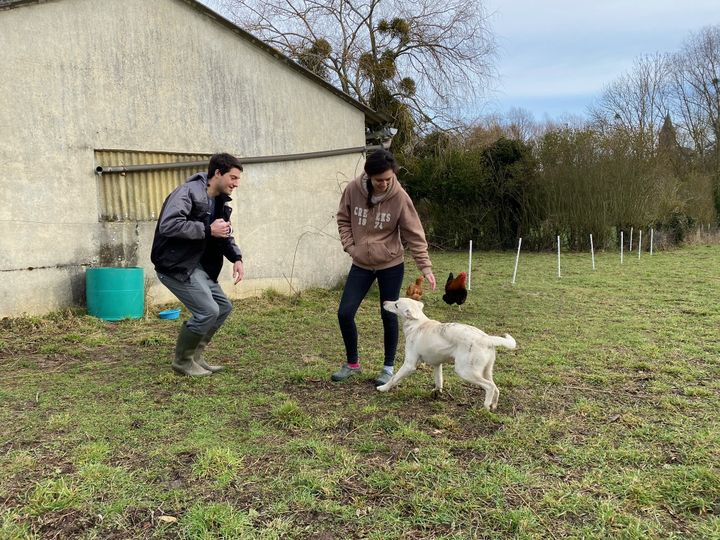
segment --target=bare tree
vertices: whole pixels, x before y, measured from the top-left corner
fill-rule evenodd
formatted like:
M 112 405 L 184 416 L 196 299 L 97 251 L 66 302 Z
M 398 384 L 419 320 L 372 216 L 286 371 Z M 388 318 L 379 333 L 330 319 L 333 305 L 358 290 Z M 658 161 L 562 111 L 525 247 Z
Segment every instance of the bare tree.
M 720 166 L 720 25 L 705 27 L 688 40 L 681 51 L 673 56 L 673 67 L 672 86 L 674 98 L 674 109 L 679 117 L 678 128 L 686 142 L 691 142 L 697 155 L 704 156 L 710 153 L 715 159 L 716 166 Z
M 491 74 L 495 48 L 481 0 L 450 0 L 440 3 L 430 0 L 220 0 L 225 11 L 240 25 L 365 104 L 394 116 L 397 120 L 404 114 L 410 114 L 416 126 L 448 123 L 463 103 L 478 96 Z
M 654 154 L 657 146 L 657 136 L 668 110 L 668 88 L 670 73 L 670 63 L 666 55 L 656 54 L 641 57 L 635 62 L 631 70 L 606 86 L 597 104 L 591 108 L 591 116 L 595 125 L 605 132 L 618 129 L 625 133 L 631 143 L 636 154 L 640 157 L 648 157 Z
M 540 137 L 543 132 L 542 126 L 536 121 L 532 112 L 526 109 L 518 107 L 513 107 L 503 114 L 495 113 L 482 116 L 469 125 L 461 132 L 466 141 L 470 142 L 472 146 L 485 147 L 495 143 L 499 139 L 503 137 L 512 140 L 518 140 L 528 144 Z

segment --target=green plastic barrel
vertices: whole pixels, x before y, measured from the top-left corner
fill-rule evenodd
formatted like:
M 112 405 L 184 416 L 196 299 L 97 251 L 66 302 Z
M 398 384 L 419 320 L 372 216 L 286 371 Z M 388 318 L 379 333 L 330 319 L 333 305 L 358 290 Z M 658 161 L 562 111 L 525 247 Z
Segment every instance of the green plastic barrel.
M 109 321 L 115 321 L 128 318 L 133 319 L 141 318 L 144 314 L 144 269 L 139 267 L 119 268 L 100 267 L 86 269 L 86 292 L 88 314 Z

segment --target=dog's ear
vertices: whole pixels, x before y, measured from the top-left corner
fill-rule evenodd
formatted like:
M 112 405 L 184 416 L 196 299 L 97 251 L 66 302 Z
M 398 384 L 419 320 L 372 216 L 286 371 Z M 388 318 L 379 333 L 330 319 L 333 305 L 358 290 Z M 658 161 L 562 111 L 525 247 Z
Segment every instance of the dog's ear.
M 416 320 L 417 318 L 415 310 L 410 306 L 405 306 L 403 310 L 403 316 L 408 319 L 412 320 Z

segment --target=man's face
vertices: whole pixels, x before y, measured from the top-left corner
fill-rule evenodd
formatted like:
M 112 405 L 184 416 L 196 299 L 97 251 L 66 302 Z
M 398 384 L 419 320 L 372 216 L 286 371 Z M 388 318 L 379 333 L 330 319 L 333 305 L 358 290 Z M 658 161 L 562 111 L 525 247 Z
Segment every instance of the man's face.
M 220 169 L 215 170 L 215 175 L 212 180 L 212 184 L 214 187 L 217 194 L 221 193 L 229 196 L 235 188 L 239 186 L 240 182 L 241 171 L 236 168 L 232 168 L 224 174 L 220 174 Z

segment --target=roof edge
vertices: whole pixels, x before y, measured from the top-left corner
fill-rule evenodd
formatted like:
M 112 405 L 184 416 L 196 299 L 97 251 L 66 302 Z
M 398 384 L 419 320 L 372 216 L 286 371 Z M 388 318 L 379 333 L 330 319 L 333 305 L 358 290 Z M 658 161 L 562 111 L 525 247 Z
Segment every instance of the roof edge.
M 363 112 L 372 125 L 382 125 L 388 123 L 390 119 L 369 107 L 296 62 L 283 53 L 231 21 L 221 14 L 197 0 L 179 0 L 189 5 L 225 26 L 286 65 L 334 94 Z M 31 1 L 29 0 L 17 0 L 21 1 Z

